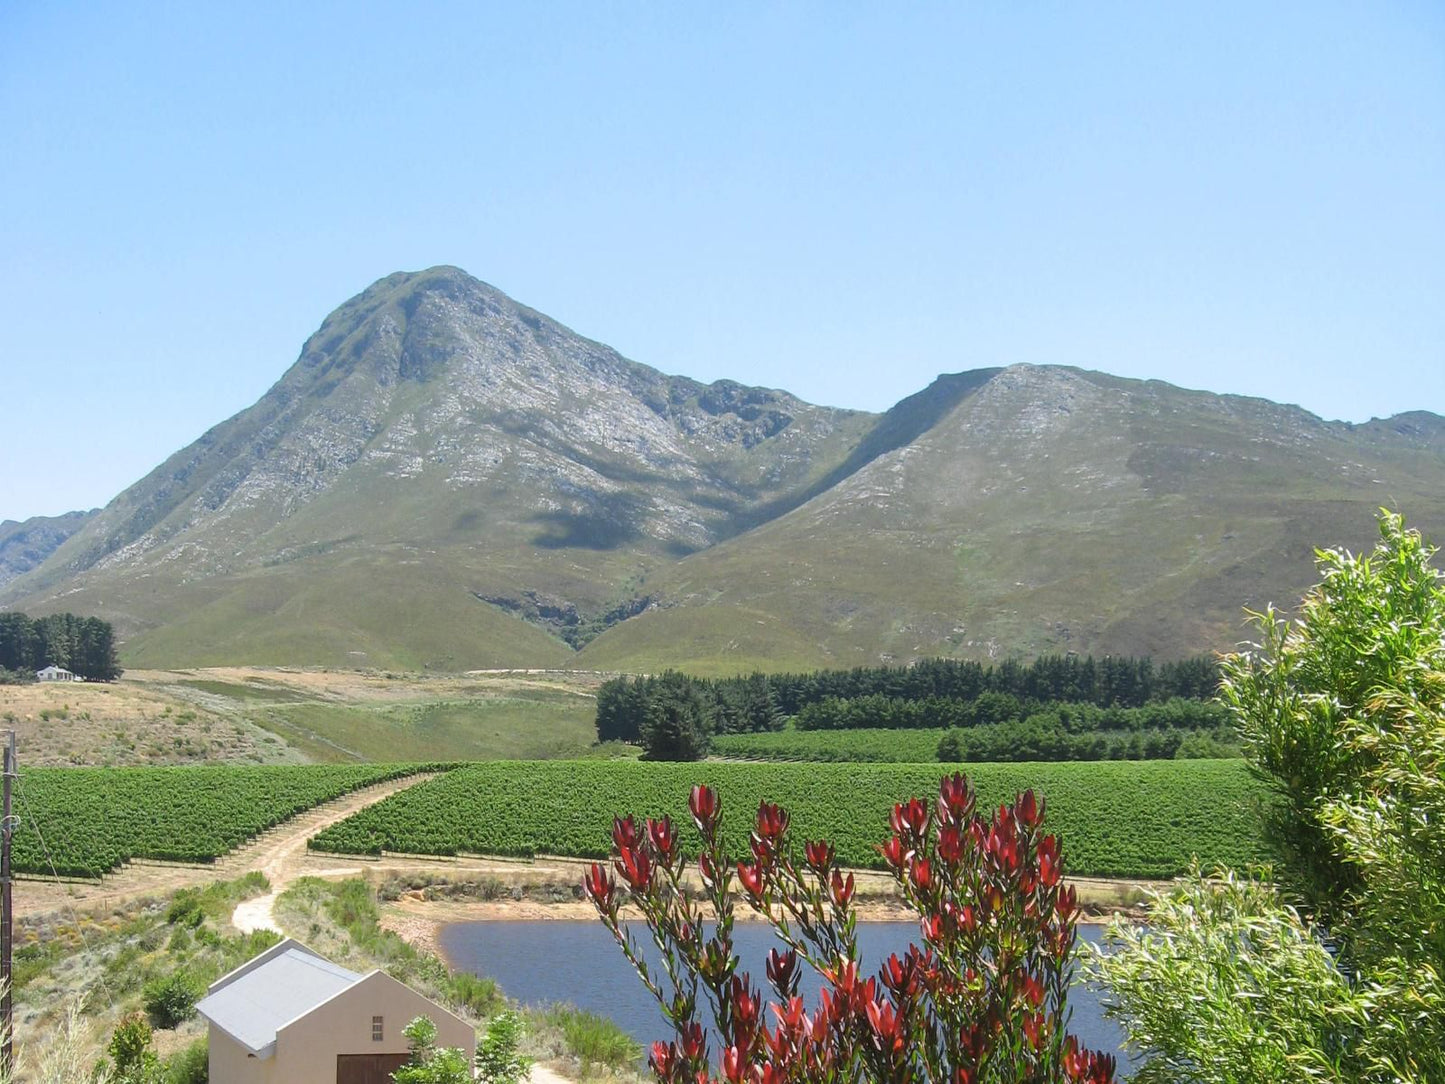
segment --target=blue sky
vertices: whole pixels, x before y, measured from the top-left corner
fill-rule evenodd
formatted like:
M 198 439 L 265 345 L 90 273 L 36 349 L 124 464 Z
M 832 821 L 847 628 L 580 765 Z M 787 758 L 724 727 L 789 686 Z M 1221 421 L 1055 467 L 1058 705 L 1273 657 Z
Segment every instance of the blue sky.
M 450 262 L 633 358 L 669 372 L 779 386 L 818 402 L 880 411 L 941 373 L 1016 362 L 1061 363 L 1298 403 L 1324 416 L 1354 420 L 1419 408 L 1445 413 L 1445 12 L 1439 3 L 1135 5 L 585 4 L 55 4 L 9 0 L 0 7 L 0 416 L 5 430 L 0 519 L 97 506 L 273 384 L 329 310 L 386 273 Z

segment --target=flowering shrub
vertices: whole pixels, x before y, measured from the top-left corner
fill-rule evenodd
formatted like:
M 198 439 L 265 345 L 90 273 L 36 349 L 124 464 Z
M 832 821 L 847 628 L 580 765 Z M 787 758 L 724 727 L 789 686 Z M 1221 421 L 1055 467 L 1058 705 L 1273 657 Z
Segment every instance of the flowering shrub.
M 785 1081 L 1106 1084 L 1114 1079 L 1114 1057 L 1081 1048 L 1064 1028 L 1078 905 L 1075 892 L 1063 884 L 1059 845 L 1043 828 L 1043 808 L 1030 790 L 991 815 L 978 812 L 969 782 L 957 774 L 943 780 L 935 804 L 917 798 L 893 807 L 890 838 L 879 848 L 906 901 L 919 914 L 921 942 L 886 960 L 876 976 L 865 974 L 858 961 L 853 875 L 840 869 L 829 842 L 807 841 L 800 858 L 789 844 L 787 811 L 762 802 L 750 837 L 751 860 L 731 864 L 721 840 L 719 796 L 709 787 L 693 787 L 689 806 L 702 843 L 695 863 L 715 928 L 705 932 L 705 908 L 683 889 L 688 862 L 671 819 L 614 821 L 613 871 L 594 863 L 583 888 L 676 1032 L 673 1041 L 653 1043 L 649 1065 L 663 1084 L 780 1084 Z M 733 952 L 734 880 L 750 906 L 767 918 L 786 947 L 769 951 L 764 972 L 776 999 L 767 1003 Z M 638 907 L 660 952 L 660 963 L 648 964 L 619 912 L 627 901 Z M 824 979 L 818 1007 L 810 1014 L 798 992 L 801 964 L 814 968 Z M 719 1041 L 717 1078 L 702 1015 L 705 1004 Z

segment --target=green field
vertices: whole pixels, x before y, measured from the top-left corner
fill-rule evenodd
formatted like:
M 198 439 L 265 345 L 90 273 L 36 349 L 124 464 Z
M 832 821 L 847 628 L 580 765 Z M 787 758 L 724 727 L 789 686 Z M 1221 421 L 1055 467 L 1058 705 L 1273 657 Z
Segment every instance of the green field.
M 941 728 L 909 729 L 860 728 L 851 730 L 830 730 L 808 731 L 789 730 L 715 735 L 710 742 L 710 755 L 725 758 L 776 761 L 901 763 L 918 764 L 937 760 L 939 741 L 947 731 Z
M 793 813 L 794 839 L 828 838 L 846 865 L 880 867 L 874 846 L 886 836 L 886 816 L 894 801 L 933 792 L 942 773 L 938 765 L 657 764 L 606 762 L 514 762 L 471 765 L 387 799 L 320 833 L 311 843 L 318 850 L 374 854 L 384 850 L 431 854 L 466 852 L 527 856 L 539 853 L 598 858 L 608 853 L 612 817 L 625 811 L 654 815 L 665 812 L 689 826 L 685 799 L 693 782 L 709 782 L 719 789 L 734 850 L 741 857 L 751 814 L 761 800 L 779 801 Z M 1077 875 L 1167 877 L 1185 870 L 1194 856 L 1205 866 L 1242 866 L 1263 856 L 1254 813 L 1263 793 L 1239 760 L 968 765 L 983 802 L 993 805 L 1030 786 L 1047 798 L 1049 825 L 1061 838 L 1069 871 Z
M 133 858 L 209 862 L 268 828 L 321 803 L 370 784 L 418 771 L 417 765 L 384 765 L 226 766 L 142 768 L 70 768 L 25 770 L 20 773 L 14 806 L 21 822 L 14 836 L 14 867 L 17 872 L 94 878 Z

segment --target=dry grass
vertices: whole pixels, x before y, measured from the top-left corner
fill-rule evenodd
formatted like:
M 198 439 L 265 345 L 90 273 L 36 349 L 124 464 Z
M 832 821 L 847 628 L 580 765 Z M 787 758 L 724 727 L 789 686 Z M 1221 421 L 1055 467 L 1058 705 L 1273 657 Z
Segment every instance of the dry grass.
M 301 759 L 282 742 L 242 719 L 212 711 L 153 686 L 127 679 L 113 684 L 51 683 L 0 686 L 0 724 L 16 731 L 19 758 L 27 766 L 191 764 L 206 761 L 282 763 Z

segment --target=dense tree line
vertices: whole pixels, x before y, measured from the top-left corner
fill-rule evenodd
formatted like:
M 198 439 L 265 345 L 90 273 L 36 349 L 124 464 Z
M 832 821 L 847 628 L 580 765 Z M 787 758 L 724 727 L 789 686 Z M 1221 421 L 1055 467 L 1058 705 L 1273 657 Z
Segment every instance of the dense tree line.
M 688 760 L 704 756 L 710 735 L 775 729 L 781 722 L 765 675 L 758 673 L 742 678 L 717 681 L 695 678 L 671 670 L 661 675 L 608 680 L 598 691 L 596 723 L 598 741 L 620 741 L 643 745 L 653 759 Z
M 2 612 L 0 616 L 0 671 L 33 677 L 34 672 L 49 665 L 61 667 L 89 680 L 109 681 L 117 678 L 123 673 L 118 661 L 113 628 L 108 622 L 94 617 L 82 617 L 69 613 L 55 614 L 32 619 L 19 612 Z
M 996 665 L 945 659 L 923 660 L 911 666 L 819 671 L 811 674 L 749 675 L 719 679 L 695 678 L 672 671 L 656 676 L 615 678 L 603 684 L 598 693 L 596 723 L 598 740 L 642 744 L 655 759 L 694 759 L 705 754 L 710 735 L 777 729 L 791 715 L 800 729 L 963 727 L 1006 722 L 1068 705 L 1070 722 L 1059 723 L 1067 730 L 1214 728 L 1222 721 L 1219 712 L 1203 703 L 1217 688 L 1220 673 L 1214 658 L 1204 656 L 1156 665 L 1148 658 L 1044 656 L 1027 665 L 1013 660 Z M 1089 713 L 1143 711 L 1138 718 Z
M 1213 656 L 1202 656 L 1156 664 L 1148 657 L 1045 655 L 1027 664 L 1014 660 L 988 665 L 969 660 L 923 659 L 910 666 L 863 668 L 769 675 L 767 680 L 779 712 L 794 716 L 807 705 L 829 698 L 850 699 L 873 695 L 903 700 L 951 699 L 971 701 L 990 691 L 1039 702 L 1091 703 L 1100 707 L 1139 707 L 1152 702 L 1177 698 L 1201 700 L 1213 698 L 1219 683 L 1219 665 Z

